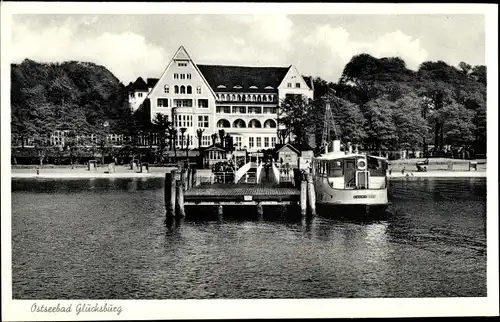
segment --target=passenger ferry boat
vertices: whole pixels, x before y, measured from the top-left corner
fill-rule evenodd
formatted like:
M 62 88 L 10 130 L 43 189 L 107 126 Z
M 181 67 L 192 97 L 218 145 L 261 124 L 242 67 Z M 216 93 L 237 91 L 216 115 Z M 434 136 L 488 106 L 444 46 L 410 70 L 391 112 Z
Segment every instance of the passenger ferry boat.
M 318 208 L 328 206 L 341 206 L 355 210 L 361 210 L 365 212 L 382 212 L 389 206 L 387 186 L 388 185 L 387 172 L 387 159 L 385 158 L 358 153 L 354 153 L 350 150 L 341 152 L 339 139 L 333 142 L 333 151 L 329 152 L 327 148 L 324 154 L 318 156 L 313 158 L 311 170 L 316 194 L 316 203 Z

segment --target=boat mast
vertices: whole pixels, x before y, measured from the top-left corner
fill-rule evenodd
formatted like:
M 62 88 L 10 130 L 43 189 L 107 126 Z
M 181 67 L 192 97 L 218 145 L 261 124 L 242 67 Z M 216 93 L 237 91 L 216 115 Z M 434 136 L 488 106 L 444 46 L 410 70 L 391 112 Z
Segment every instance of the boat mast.
M 334 140 L 338 139 L 338 135 L 335 122 L 331 108 L 330 103 L 331 99 L 329 99 L 326 104 L 325 110 L 324 127 L 323 125 L 322 141 L 325 148 L 325 153 L 328 153 L 328 147 L 331 141 L 331 135 L 333 129 L 334 136 Z

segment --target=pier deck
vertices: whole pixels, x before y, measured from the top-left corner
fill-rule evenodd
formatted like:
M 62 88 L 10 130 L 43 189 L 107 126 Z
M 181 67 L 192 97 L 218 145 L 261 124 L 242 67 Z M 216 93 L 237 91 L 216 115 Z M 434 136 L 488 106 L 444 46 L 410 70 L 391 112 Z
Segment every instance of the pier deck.
M 296 204 L 300 199 L 300 191 L 295 188 L 282 185 L 264 183 L 262 184 L 215 184 L 204 186 L 198 186 L 187 190 L 184 194 L 184 201 L 185 205 L 214 205 L 218 204 L 225 205 L 251 205 L 259 203 L 265 205 Z

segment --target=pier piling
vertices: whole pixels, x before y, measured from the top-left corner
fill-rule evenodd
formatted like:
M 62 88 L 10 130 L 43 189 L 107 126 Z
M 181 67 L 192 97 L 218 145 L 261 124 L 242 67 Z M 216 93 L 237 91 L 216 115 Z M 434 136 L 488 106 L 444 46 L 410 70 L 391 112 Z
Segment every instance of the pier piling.
M 180 176 L 180 180 L 182 184 L 182 187 L 185 191 L 186 189 L 186 171 L 185 169 L 181 169 Z
M 256 204 L 258 219 L 261 220 L 263 219 L 263 206 L 260 202 Z
M 189 166 L 187 169 L 187 176 L 186 180 L 187 184 L 185 188 L 185 190 L 192 188 L 192 170 Z
M 175 216 L 175 210 L 176 192 L 176 188 L 175 169 L 170 172 L 165 174 L 164 193 L 166 210 L 167 212 L 167 216 Z
M 181 217 L 185 217 L 184 198 L 184 185 L 182 181 L 180 180 L 178 181 L 176 181 L 176 190 L 177 194 L 176 195 L 177 199 L 177 203 L 178 215 Z
M 302 178 L 300 186 L 300 201 L 301 215 L 306 215 L 307 211 L 307 181 L 303 180 L 303 178 Z
M 215 207 L 217 207 L 217 212 L 218 220 L 220 223 L 223 219 L 223 206 L 222 204 L 219 204 Z
M 197 172 L 196 168 L 192 168 L 191 175 L 192 177 L 191 182 L 192 186 L 190 187 L 195 187 L 197 186 L 197 182 L 196 173 Z
M 315 189 L 314 187 L 312 174 L 308 173 L 306 176 L 307 187 L 308 197 L 308 202 L 310 213 L 313 216 L 317 215 L 316 214 L 316 202 Z

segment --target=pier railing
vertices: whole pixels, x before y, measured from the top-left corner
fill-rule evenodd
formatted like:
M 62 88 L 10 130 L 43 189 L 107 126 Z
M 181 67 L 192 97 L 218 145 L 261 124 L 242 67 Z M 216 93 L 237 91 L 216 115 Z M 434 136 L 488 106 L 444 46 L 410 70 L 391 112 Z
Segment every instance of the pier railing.
M 261 160 L 257 168 L 256 175 L 256 183 L 260 183 L 260 178 L 263 166 L 263 162 Z
M 247 163 L 238 169 L 235 173 L 235 177 L 234 181 L 237 182 L 250 170 L 253 164 L 253 162 L 249 162 Z
M 235 177 L 233 172 L 213 172 L 211 175 L 210 183 L 212 184 L 215 183 L 224 183 L 222 184 L 231 183 L 235 183 Z
M 293 168 L 287 168 L 284 166 L 276 166 L 276 167 L 278 171 L 279 182 L 289 182 L 294 183 Z
M 274 180 L 276 184 L 279 184 L 280 182 L 280 172 L 278 168 L 277 168 L 275 163 L 273 159 L 272 164 L 272 168 L 274 176 Z

